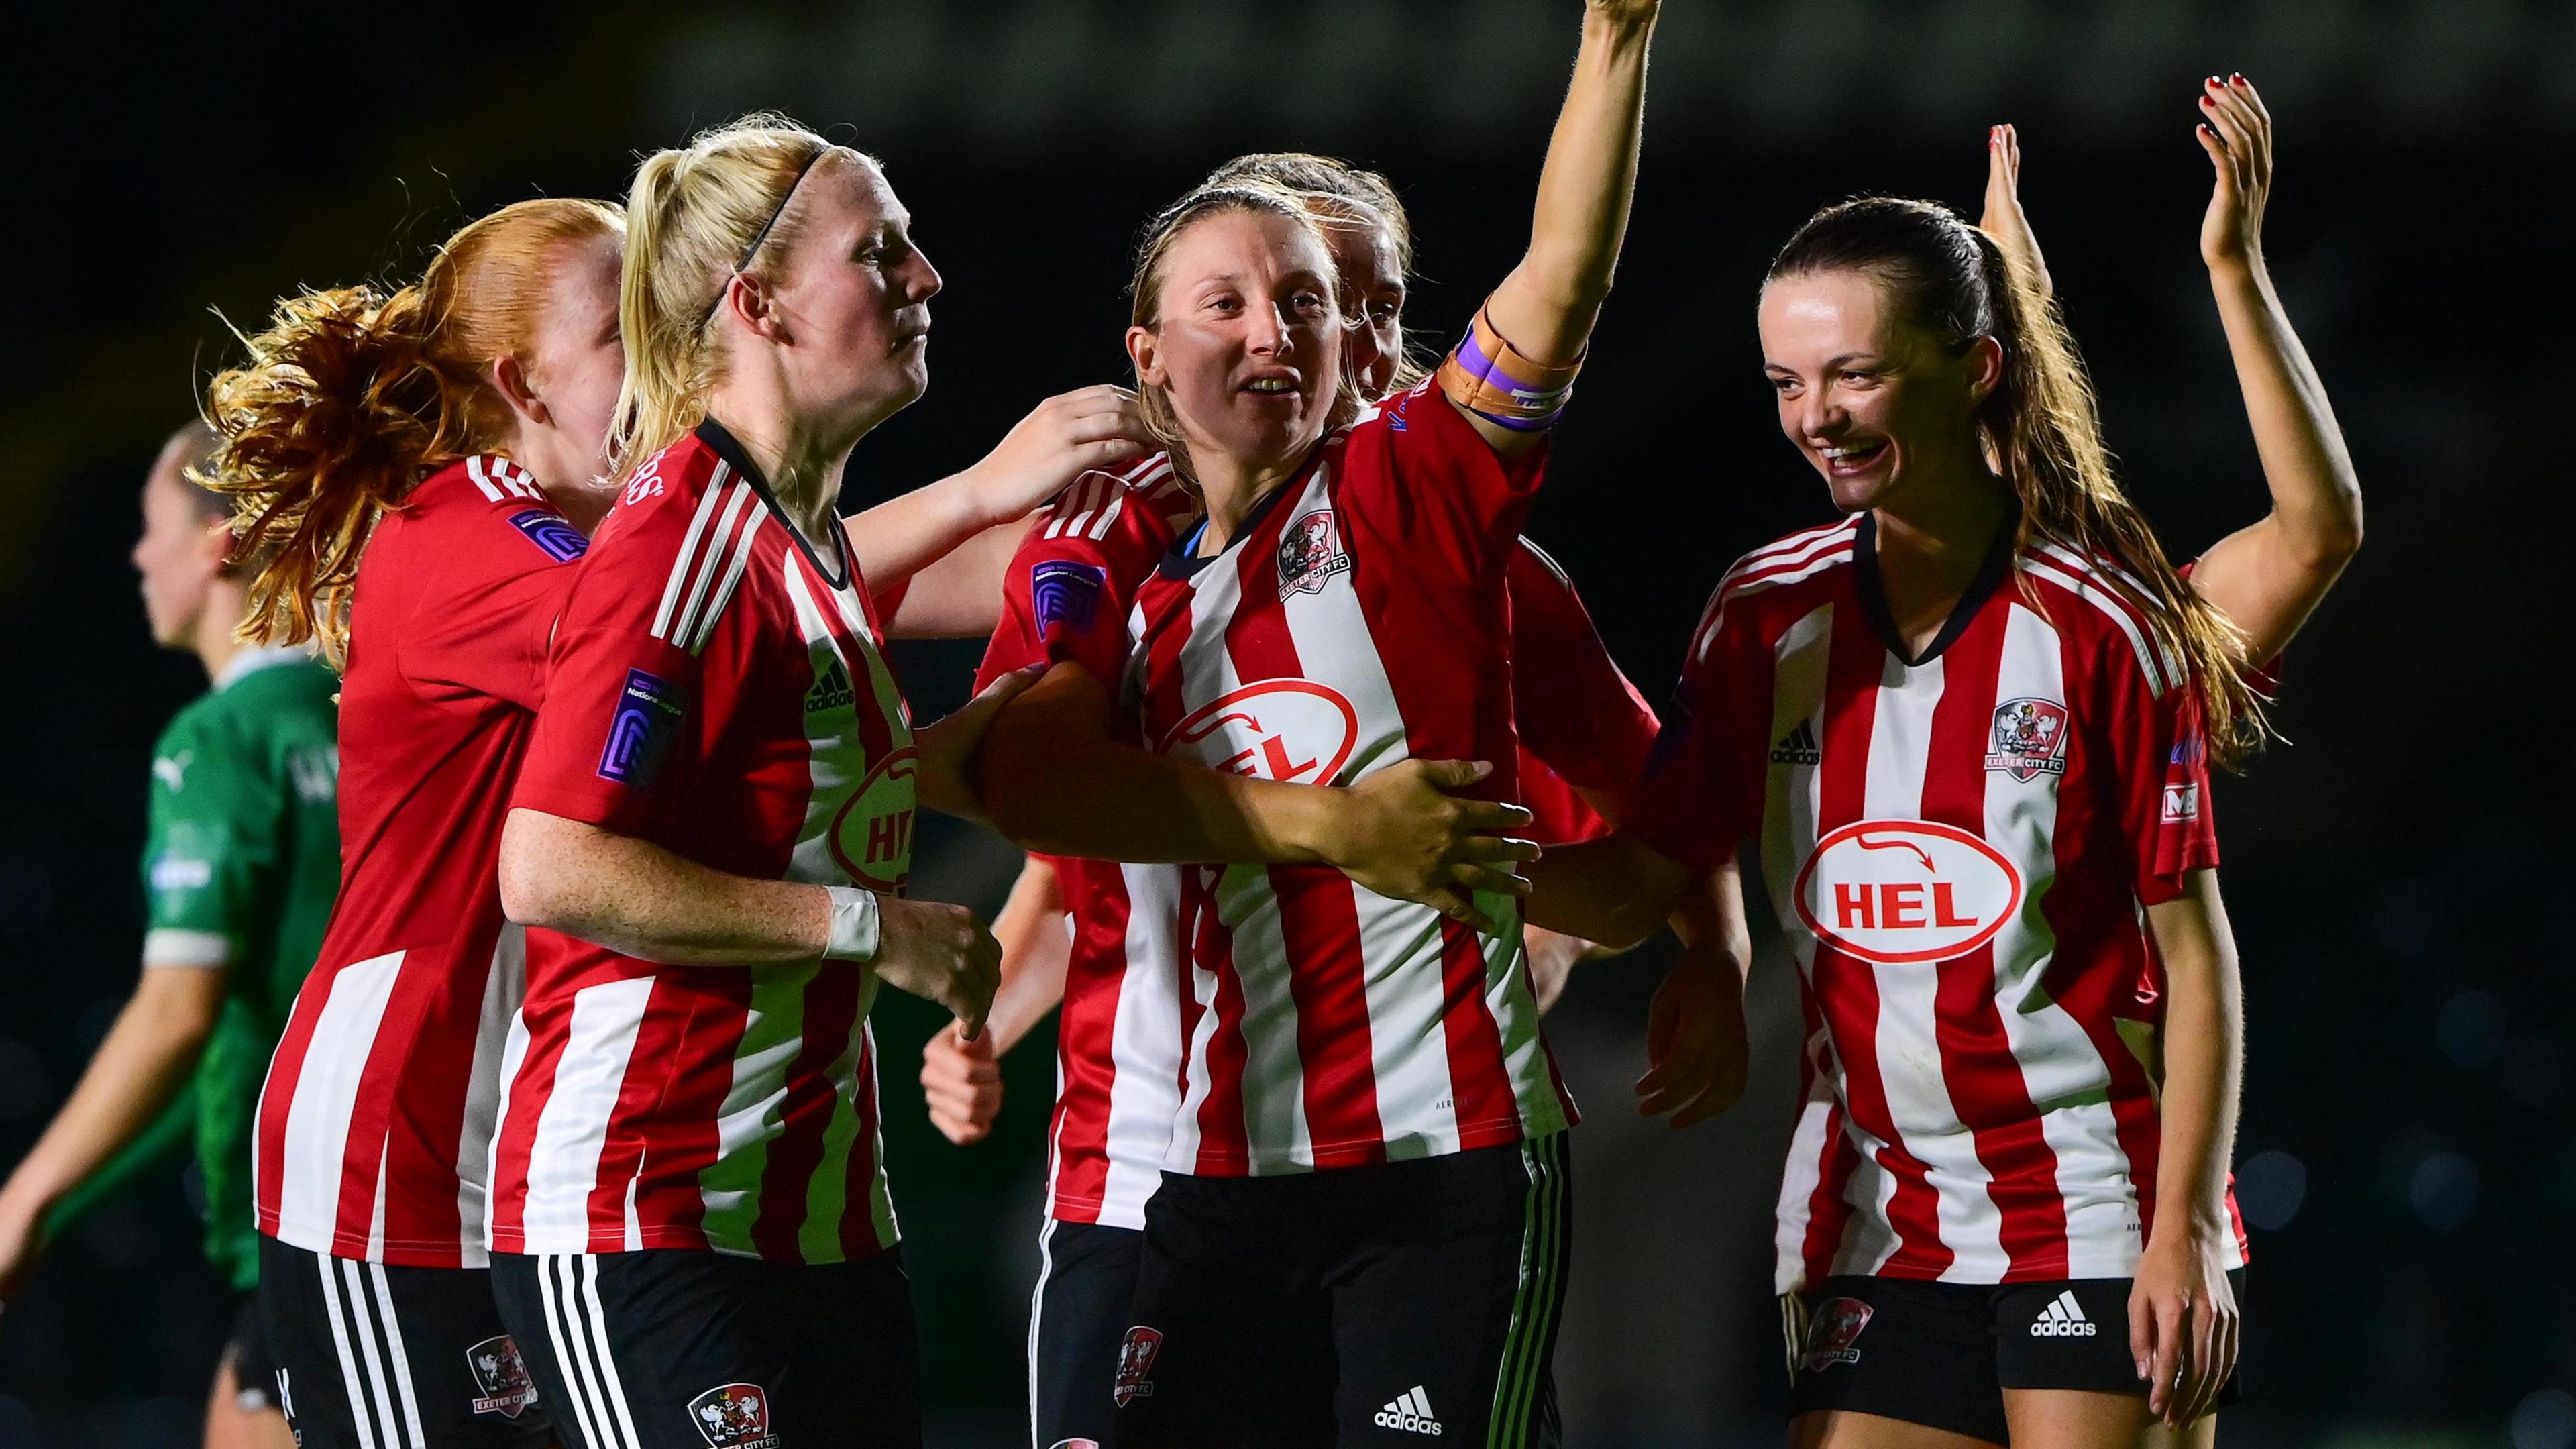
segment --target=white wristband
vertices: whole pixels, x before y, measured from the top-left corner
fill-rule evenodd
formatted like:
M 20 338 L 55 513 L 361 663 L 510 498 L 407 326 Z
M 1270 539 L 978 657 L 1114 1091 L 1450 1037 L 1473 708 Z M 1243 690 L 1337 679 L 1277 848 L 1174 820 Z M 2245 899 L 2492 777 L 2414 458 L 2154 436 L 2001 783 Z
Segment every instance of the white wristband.
M 851 886 L 826 887 L 832 903 L 829 940 L 824 953 L 826 958 L 862 962 L 872 961 L 879 949 L 881 909 L 878 895 L 873 891 Z

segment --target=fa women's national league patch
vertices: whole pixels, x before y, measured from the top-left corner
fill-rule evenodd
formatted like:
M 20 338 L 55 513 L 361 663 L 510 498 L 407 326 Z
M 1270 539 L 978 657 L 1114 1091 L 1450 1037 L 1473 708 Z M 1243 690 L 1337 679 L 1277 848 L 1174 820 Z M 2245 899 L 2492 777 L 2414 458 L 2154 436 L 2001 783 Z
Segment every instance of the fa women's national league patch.
M 597 771 L 600 777 L 638 789 L 649 787 L 686 708 L 686 693 L 678 686 L 642 670 L 630 669 L 609 727 L 608 736 Z

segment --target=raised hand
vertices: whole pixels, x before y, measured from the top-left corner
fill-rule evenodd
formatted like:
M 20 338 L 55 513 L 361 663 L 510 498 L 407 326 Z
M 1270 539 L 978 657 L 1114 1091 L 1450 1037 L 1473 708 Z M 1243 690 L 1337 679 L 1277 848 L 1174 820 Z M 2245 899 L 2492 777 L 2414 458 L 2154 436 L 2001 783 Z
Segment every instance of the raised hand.
M 2042 296 L 2053 296 L 2053 283 L 2017 192 L 2020 158 L 2016 128 L 2006 123 L 1990 128 L 1988 139 L 1989 170 L 1978 228 L 1994 239 L 2012 264 L 2034 280 Z
M 980 1034 L 1000 979 L 1000 948 L 991 934 L 964 906 L 887 897 L 881 903 L 879 949 L 870 966 L 882 981 L 947 1008 L 957 1019 L 957 1032 L 970 1038 Z
M 990 1032 L 964 1038 L 956 1028 L 936 1031 L 925 1044 L 921 1079 L 932 1124 L 956 1145 L 972 1145 L 988 1136 L 1004 1102 L 1003 1081 Z
M 995 521 L 1021 517 L 1047 501 L 1086 471 L 1113 468 L 1144 456 L 1161 446 L 1146 427 L 1135 392 L 1115 385 L 1096 385 L 1048 398 L 1011 429 L 992 452 L 969 469 L 980 514 Z
M 1536 844 L 1500 833 L 1526 826 L 1534 817 L 1520 806 L 1457 797 L 1453 792 L 1467 788 L 1492 774 L 1488 762 L 1406 760 L 1382 769 L 1339 792 L 1336 815 L 1323 856 L 1352 879 L 1379 894 L 1429 905 L 1453 919 L 1490 934 L 1500 927 L 1473 903 L 1474 891 L 1526 895 L 1530 887 L 1510 867 L 1538 856 Z
M 2272 178 L 2273 148 L 2271 119 L 2252 83 L 2240 75 L 2206 80 L 2198 103 L 2203 119 L 2195 135 L 2214 165 L 2215 187 L 2200 233 L 2200 252 L 2210 269 L 2261 265 L 2261 229 Z

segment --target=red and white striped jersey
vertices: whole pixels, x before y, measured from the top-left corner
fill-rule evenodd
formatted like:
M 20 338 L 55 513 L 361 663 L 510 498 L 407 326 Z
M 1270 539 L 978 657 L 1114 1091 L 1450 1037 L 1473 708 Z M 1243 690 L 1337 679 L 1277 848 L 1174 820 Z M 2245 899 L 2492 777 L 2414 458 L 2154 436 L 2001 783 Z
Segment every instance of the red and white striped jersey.
M 822 551 L 803 538 L 733 439 L 711 421 L 642 465 L 629 480 L 572 592 L 552 651 L 552 679 L 512 804 L 650 841 L 698 863 L 738 875 L 901 892 L 910 866 L 915 757 L 905 704 L 879 650 L 879 627 L 837 520 Z M 555 1253 L 689 1247 L 783 1262 L 828 1263 L 874 1254 L 897 1238 L 882 1167 L 873 1043 L 866 1022 L 876 977 L 855 963 L 817 960 L 743 968 L 659 965 L 547 930 L 530 931 L 528 996 L 504 1053 L 502 1111 L 493 1146 L 491 1236 L 496 1252 Z
M 1807 1095 L 1781 1193 L 1778 1282 L 1788 1292 L 1838 1273 L 1985 1283 L 2132 1275 L 2155 1211 L 2160 998 L 2153 988 L 2143 908 L 2176 897 L 2185 873 L 2217 864 L 2204 750 L 2185 666 L 2159 647 L 2114 569 L 2049 542 L 1999 545 L 1923 659 L 1904 654 L 1879 591 L 1872 516 L 1863 514 L 1756 549 L 1727 574 L 1694 636 L 1675 711 L 1626 824 L 1641 840 L 1680 861 L 1712 867 L 1755 833 L 1779 921 L 1801 972 Z
M 1137 589 L 1125 690 L 1147 747 L 1211 766 L 1289 782 L 1346 785 L 1405 758 L 1491 759 L 1499 768 L 1477 793 L 1509 800 L 1518 790 L 1506 568 L 1541 472 L 1541 454 L 1506 465 L 1430 383 L 1377 404 L 1257 505 L 1222 551 L 1205 559 L 1177 547 Z M 1181 867 L 1179 940 L 1185 965 L 1186 1090 L 1163 1166 L 1198 1175 L 1267 1175 L 1430 1156 L 1549 1134 L 1575 1118 L 1538 1025 L 1515 897 L 1481 900 L 1503 929 L 1486 937 L 1421 906 L 1376 895 L 1327 866 Z
M 506 805 L 542 691 L 548 640 L 586 543 L 518 465 L 486 455 L 457 461 L 422 482 L 375 527 L 357 569 L 340 715 L 343 870 L 337 902 L 316 966 L 300 991 L 263 1088 L 255 1140 L 255 1204 L 259 1231 L 307 1251 L 412 1266 L 483 1266 L 486 1167 L 503 1042 L 524 985 L 522 933 L 504 920 L 495 876 Z
M 1524 537 L 1509 557 L 1506 574 L 1511 610 L 1513 710 L 1520 741 L 1520 802 L 1533 811 L 1532 836 L 1542 844 L 1572 843 L 1608 833 L 1610 825 L 1578 791 L 1587 790 L 1618 798 L 1640 778 L 1660 727 L 1654 711 L 1609 655 L 1569 577 L 1553 558 Z

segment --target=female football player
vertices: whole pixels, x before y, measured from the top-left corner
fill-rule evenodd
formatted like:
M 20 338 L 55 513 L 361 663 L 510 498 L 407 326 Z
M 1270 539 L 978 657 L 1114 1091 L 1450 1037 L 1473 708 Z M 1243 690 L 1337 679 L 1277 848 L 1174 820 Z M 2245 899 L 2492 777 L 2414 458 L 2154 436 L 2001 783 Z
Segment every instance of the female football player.
M 208 413 L 221 439 L 207 476 L 234 497 L 243 545 L 271 555 L 250 586 L 251 631 L 276 642 L 316 640 L 345 667 L 340 713 L 343 860 L 338 906 L 271 1066 L 259 1107 L 255 1178 L 263 1305 L 291 1421 L 307 1448 L 395 1443 L 540 1444 L 551 1432 L 487 1282 L 483 1208 L 494 1072 L 521 986 L 521 934 L 503 920 L 494 878 L 507 789 L 528 736 L 551 626 L 588 525 L 607 507 L 595 479 L 621 372 L 613 300 L 623 221 L 615 206 L 539 199 L 505 207 L 452 236 L 414 286 L 312 292 L 284 302 L 243 365 L 214 379 Z
M 2263 633 L 2251 638 L 2180 576 L 2111 477 L 2079 363 L 2039 284 L 2036 248 L 2003 224 L 2007 247 L 1930 204 L 1870 199 L 1823 210 L 1783 248 L 1762 294 L 1761 332 L 1784 427 L 1850 518 L 1755 551 L 1730 570 L 1694 637 L 1676 719 L 1625 836 L 1547 862 L 1538 910 L 1581 879 L 1644 930 L 1665 893 L 1755 833 L 1803 982 L 1810 1098 L 1781 1197 L 1782 1285 L 1806 1320 L 1793 1350 L 1797 1444 L 1905 1445 L 2205 1443 L 2232 1381 L 2245 1245 L 2225 1186 L 2242 1026 L 2233 947 L 2216 891 L 2205 761 L 2242 757 L 2263 731 L 2249 662 L 2288 637 L 2358 540 L 2358 498 L 2329 409 L 2261 274 L 2258 224 L 2268 177 L 2268 127 L 2250 86 L 2235 78 L 2207 87 L 2201 138 L 2219 173 L 2203 240 L 2276 501 L 2275 518 L 2229 542 L 2293 551 L 2277 566 L 2222 544 L 2209 572 Z M 2010 203 L 2013 138 L 1997 135 L 1997 187 Z M 1569 919 L 1626 940 L 1616 921 L 1576 911 Z
M 627 369 L 614 448 L 623 485 L 555 630 L 547 695 L 512 801 L 499 875 L 510 916 L 532 926 L 528 997 L 503 1065 L 490 1220 L 499 1295 L 548 1395 L 591 1449 L 677 1432 L 917 1443 L 919 1410 L 909 1301 L 879 1159 L 867 1007 L 879 979 L 943 1002 L 973 1032 L 992 994 L 994 946 L 962 908 L 903 900 L 916 802 L 971 813 L 964 763 L 1000 694 L 916 736 L 881 651 L 877 606 L 831 502 L 853 447 L 927 385 L 928 303 L 940 284 L 875 161 L 774 116 L 718 128 L 638 169 L 619 306 Z M 1361 862 L 1406 849 L 1439 858 L 1467 810 L 1428 787 L 1338 796 L 1214 775 L 1208 799 L 1242 802 L 1243 830 L 1314 830 Z
M 993 807 L 1007 832 L 1052 850 L 1131 862 L 1204 860 L 1171 812 L 1136 809 L 1130 781 L 1157 755 L 1286 780 L 1355 781 L 1413 754 L 1513 755 L 1504 570 L 1617 254 L 1633 175 L 1652 4 L 1589 5 L 1574 79 L 1543 171 L 1531 247 L 1440 376 L 1359 416 L 1331 250 L 1297 197 L 1248 181 L 1204 186 L 1157 217 L 1140 256 L 1129 342 L 1147 411 L 1206 514 L 1138 579 L 1093 564 L 1076 587 L 1094 616 L 1135 614 L 1136 750 L 1114 742 L 1110 694 L 1096 670 L 1068 657 L 1004 711 L 986 751 Z M 1177 920 L 1176 939 L 1142 944 L 1188 963 L 1186 1081 L 1150 1203 L 1133 1310 L 1112 1381 L 1123 1440 L 1140 1446 L 1294 1441 L 1399 1429 L 1527 1442 L 1546 1433 L 1548 1368 L 1568 1221 L 1563 1132 L 1572 1117 L 1537 1029 L 1512 877 L 1489 868 L 1467 878 L 1473 910 L 1442 914 L 1311 868 L 1125 867 L 1152 899 L 1135 917 Z

